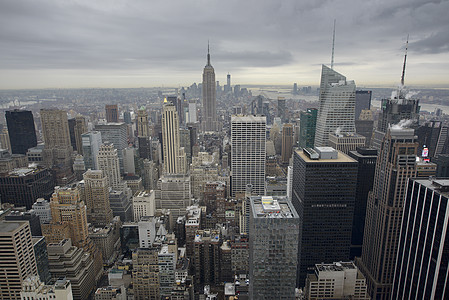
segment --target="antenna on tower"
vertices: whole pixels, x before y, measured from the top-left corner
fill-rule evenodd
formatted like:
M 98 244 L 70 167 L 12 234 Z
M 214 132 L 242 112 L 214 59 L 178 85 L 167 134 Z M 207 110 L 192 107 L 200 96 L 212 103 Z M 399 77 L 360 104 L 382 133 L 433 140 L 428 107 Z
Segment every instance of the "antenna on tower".
M 331 69 L 333 69 L 334 61 L 334 53 L 335 37 L 335 33 L 336 23 L 336 19 L 334 19 L 333 36 L 332 48 L 331 65 Z
M 209 48 L 210 50 L 209 45 L 209 38 L 208 40 L 208 48 L 207 61 L 207 65 L 210 65 L 210 53 Z
M 408 45 L 409 35 L 407 35 L 407 40 L 406 42 L 405 53 L 403 67 L 401 79 L 401 85 L 404 86 L 405 73 L 406 63 L 407 55 Z

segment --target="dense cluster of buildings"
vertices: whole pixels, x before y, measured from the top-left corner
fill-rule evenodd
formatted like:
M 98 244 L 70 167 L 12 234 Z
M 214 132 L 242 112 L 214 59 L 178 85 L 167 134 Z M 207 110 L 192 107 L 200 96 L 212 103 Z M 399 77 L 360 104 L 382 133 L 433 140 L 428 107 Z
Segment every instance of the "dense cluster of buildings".
M 382 100 L 381 111 L 376 115 L 371 108 L 372 91 L 357 91 L 355 82 L 323 64 L 318 107 L 299 109 L 293 100 L 282 98 L 272 100 L 259 96 L 253 98 L 245 88 L 230 85 L 230 74 L 223 89 L 217 82 L 209 51 L 201 83 L 179 91 L 176 95 L 158 95 L 157 101 L 131 105 L 107 103 L 100 113 L 82 115 L 75 109 L 43 108 L 37 112 L 16 109 L 5 111 L 7 129 L 1 132 L 0 171 L 0 299 L 184 299 L 409 299 L 443 299 L 449 297 L 446 288 L 449 237 L 447 233 L 449 180 L 449 149 L 448 126 L 443 116 L 431 116 L 423 122 L 418 100 L 406 98 L 403 86 L 392 98 Z

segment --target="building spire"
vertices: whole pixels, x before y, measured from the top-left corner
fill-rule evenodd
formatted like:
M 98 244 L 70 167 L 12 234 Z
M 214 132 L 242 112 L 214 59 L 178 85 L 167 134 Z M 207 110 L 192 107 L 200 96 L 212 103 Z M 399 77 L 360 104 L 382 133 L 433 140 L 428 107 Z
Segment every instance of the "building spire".
M 334 61 L 334 53 L 335 37 L 335 31 L 336 23 L 336 19 L 334 19 L 333 36 L 332 50 L 331 61 L 331 69 L 333 69 Z
M 207 65 L 210 66 L 211 65 L 210 62 L 210 54 L 209 39 L 208 42 L 208 46 L 207 61 Z
M 401 86 L 404 86 L 405 73 L 406 63 L 407 56 L 408 44 L 409 36 L 408 34 L 407 38 L 405 50 L 405 54 L 404 59 L 403 67 L 401 79 Z

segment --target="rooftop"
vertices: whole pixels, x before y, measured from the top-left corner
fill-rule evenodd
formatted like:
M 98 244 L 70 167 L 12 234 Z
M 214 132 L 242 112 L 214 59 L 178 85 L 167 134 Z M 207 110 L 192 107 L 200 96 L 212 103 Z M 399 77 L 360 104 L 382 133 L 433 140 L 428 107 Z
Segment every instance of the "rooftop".
M 286 197 L 259 196 L 255 197 L 251 197 L 251 203 L 253 215 L 256 218 L 298 218 L 298 215 L 292 204 L 288 201 Z
M 310 159 L 308 155 L 306 155 L 303 151 L 299 150 L 295 150 L 296 152 L 302 159 L 308 163 L 346 163 L 344 162 L 352 163 L 356 163 L 357 161 L 348 156 L 342 152 L 337 150 L 334 150 L 338 152 L 338 157 L 335 159 L 320 159 L 322 158 L 316 159 Z M 321 147 L 324 148 L 329 148 L 333 149 L 334 148 L 328 147 Z

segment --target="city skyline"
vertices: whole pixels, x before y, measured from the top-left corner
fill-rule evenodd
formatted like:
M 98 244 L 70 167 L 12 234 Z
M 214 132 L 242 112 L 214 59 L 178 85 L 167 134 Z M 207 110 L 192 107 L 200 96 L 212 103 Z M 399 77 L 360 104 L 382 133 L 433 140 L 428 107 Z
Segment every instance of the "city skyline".
M 449 39 L 446 34 L 449 25 L 444 14 L 449 8 L 449 2 L 420 3 L 400 0 L 371 3 L 357 3 L 348 0 L 341 3 L 284 1 L 207 3 L 191 3 L 119 1 L 112 3 L 100 1 L 91 2 L 82 0 L 69 3 L 62 3 L 46 0 L 35 2 L 21 0 L 0 3 L 0 17 L 4 25 L 0 31 L 0 53 L 4 59 L 0 74 L 0 89 L 106 87 L 151 87 L 164 85 L 179 86 L 201 81 L 200 71 L 204 63 L 205 47 L 209 38 L 218 81 L 224 86 L 227 72 L 231 73 L 234 81 L 243 84 L 286 84 L 313 85 L 318 83 L 321 64 L 330 64 L 331 56 L 333 22 L 336 18 L 335 69 L 353 79 L 360 85 L 380 85 L 393 87 L 399 83 L 401 66 L 406 37 L 410 34 L 408 65 L 406 73 L 406 85 L 447 86 L 449 53 Z

